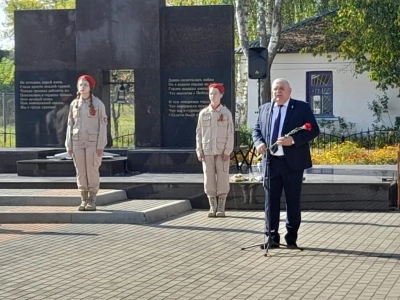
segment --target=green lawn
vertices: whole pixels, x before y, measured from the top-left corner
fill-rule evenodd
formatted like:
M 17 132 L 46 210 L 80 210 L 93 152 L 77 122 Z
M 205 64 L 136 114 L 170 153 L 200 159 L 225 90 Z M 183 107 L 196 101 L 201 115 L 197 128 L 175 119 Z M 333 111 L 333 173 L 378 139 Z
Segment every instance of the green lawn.
M 118 119 L 118 134 L 114 125 L 114 121 L 111 113 L 110 123 L 111 133 L 113 140 L 113 147 L 134 147 L 135 128 L 134 115 L 134 108 L 130 105 L 122 105 L 120 108 L 120 116 Z
M 0 148 L 6 148 L 4 147 L 11 148 L 12 148 L 16 146 L 15 135 L 15 126 L 7 126 L 6 128 L 2 127 L 0 129 Z

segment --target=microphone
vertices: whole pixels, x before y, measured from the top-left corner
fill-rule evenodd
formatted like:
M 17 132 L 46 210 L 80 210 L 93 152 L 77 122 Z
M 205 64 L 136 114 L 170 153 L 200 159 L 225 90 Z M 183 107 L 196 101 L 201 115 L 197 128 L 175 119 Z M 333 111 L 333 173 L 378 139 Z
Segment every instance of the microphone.
M 272 99 L 271 102 L 271 111 L 276 103 L 275 99 Z
M 271 126 L 272 123 L 273 109 L 276 103 L 275 99 L 272 99 L 271 101 L 271 105 L 268 113 L 267 122 L 267 145 L 270 144 Z M 268 152 L 268 148 L 267 146 L 267 150 Z

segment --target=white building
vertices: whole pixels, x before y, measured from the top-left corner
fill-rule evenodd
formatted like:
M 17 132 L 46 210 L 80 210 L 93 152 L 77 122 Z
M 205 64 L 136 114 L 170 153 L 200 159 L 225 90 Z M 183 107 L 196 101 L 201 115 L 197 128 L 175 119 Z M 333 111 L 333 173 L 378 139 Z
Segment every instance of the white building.
M 382 91 L 376 89 L 376 82 L 372 82 L 366 73 L 355 75 L 352 61 L 334 60 L 336 53 L 332 53 L 314 57 L 311 53 L 299 53 L 300 49 L 315 45 L 322 36 L 321 29 L 324 22 L 324 17 L 335 13 L 330 12 L 323 15 L 308 19 L 283 30 L 279 51 L 273 62 L 271 72 L 271 79 L 282 77 L 288 79 L 292 88 L 292 98 L 309 102 L 313 110 L 317 120 L 328 120 L 337 121 L 341 116 L 347 122 L 355 123 L 355 131 L 366 130 L 371 127 L 375 118 L 372 111 L 368 107 L 368 102 L 371 102 L 379 96 L 383 95 Z M 257 118 L 258 108 L 258 93 L 257 80 L 248 79 L 248 105 L 247 124 L 249 128 L 253 128 Z M 386 92 L 389 99 L 389 112 L 391 120 L 394 124 L 395 117 L 400 115 L 399 89 L 391 89 Z M 386 114 L 385 119 L 386 126 L 391 126 Z M 241 69 L 247 71 L 247 67 L 245 63 Z

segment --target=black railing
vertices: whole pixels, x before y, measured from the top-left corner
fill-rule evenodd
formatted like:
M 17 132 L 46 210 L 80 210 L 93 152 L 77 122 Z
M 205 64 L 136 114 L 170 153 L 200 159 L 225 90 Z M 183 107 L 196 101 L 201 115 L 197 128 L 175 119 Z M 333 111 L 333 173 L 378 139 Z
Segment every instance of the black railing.
M 129 133 L 127 134 L 121 135 L 117 137 L 112 138 L 112 147 L 134 147 L 135 134 L 133 133 Z
M 329 150 L 337 145 L 348 141 L 357 144 L 357 146 L 364 148 L 367 150 L 373 150 L 381 148 L 385 146 L 392 146 L 396 145 L 400 143 L 400 131 L 388 130 L 369 130 L 356 133 L 337 135 L 323 132 L 316 138 L 310 143 L 311 148 L 322 150 Z
M 319 152 L 319 153 L 331 150 L 336 146 L 348 142 L 353 142 L 359 147 L 361 147 L 369 151 L 375 150 L 387 146 L 394 146 L 400 143 L 400 131 L 388 130 L 369 130 L 360 132 L 340 135 L 323 132 L 310 143 L 311 150 Z M 244 165 L 248 166 L 254 164 L 254 159 L 256 158 L 254 145 L 251 134 L 247 132 L 236 132 L 235 141 L 235 147 L 233 152 L 231 158 L 238 168 L 239 169 Z
M 247 132 L 235 131 L 235 138 L 234 147 L 233 151 L 231 155 L 231 160 L 233 160 L 237 168 L 241 169 L 243 165 L 246 166 L 251 166 L 255 157 L 255 149 L 254 144 L 251 133 Z

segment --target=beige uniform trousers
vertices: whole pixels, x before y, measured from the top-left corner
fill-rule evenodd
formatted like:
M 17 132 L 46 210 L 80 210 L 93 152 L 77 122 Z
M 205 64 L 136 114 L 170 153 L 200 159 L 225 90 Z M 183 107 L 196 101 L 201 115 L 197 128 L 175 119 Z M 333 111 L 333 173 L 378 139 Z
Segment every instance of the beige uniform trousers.
M 99 168 L 102 161 L 102 157 L 99 157 L 96 152 L 97 146 L 97 142 L 79 141 L 73 141 L 73 159 L 76 170 L 76 174 L 77 180 L 78 190 L 83 191 L 87 191 L 98 192 L 100 183 Z
M 226 197 L 228 193 L 230 188 L 229 181 L 229 160 L 224 162 L 222 159 L 222 155 L 205 155 L 204 160 L 202 163 L 203 168 L 204 180 L 204 188 L 205 192 L 208 197 L 215 197 L 219 196 Z

